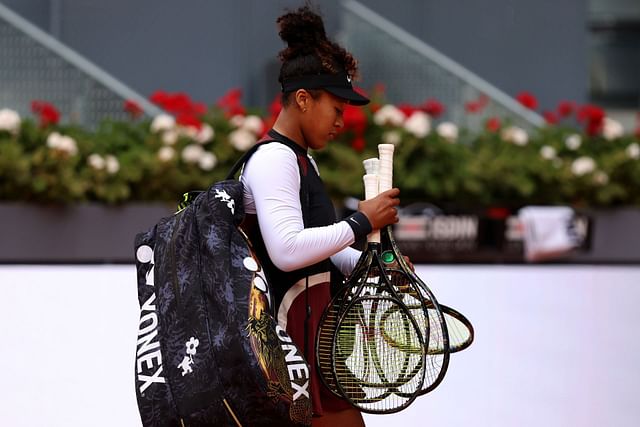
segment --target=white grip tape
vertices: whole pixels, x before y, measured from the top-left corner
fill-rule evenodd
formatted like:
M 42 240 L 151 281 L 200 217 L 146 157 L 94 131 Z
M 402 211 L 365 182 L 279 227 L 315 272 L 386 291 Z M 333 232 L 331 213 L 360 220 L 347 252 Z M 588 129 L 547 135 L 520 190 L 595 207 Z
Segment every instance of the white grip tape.
M 379 176 L 375 174 L 364 174 L 363 178 L 365 189 L 365 200 L 367 200 L 376 197 L 378 194 L 379 180 Z M 380 230 L 375 230 L 370 233 L 367 237 L 367 241 L 373 243 L 380 243 Z
M 371 158 L 363 161 L 363 164 L 365 169 L 365 173 L 368 174 L 374 175 L 378 175 L 379 171 L 379 159 L 377 158 Z
M 393 172 L 393 159 L 394 145 L 390 144 L 379 144 L 378 147 L 380 163 L 379 164 L 379 191 L 382 192 L 386 191 L 392 188 Z
M 363 178 L 365 189 L 365 200 L 371 199 L 377 196 L 378 193 L 379 179 L 378 175 L 366 174 Z

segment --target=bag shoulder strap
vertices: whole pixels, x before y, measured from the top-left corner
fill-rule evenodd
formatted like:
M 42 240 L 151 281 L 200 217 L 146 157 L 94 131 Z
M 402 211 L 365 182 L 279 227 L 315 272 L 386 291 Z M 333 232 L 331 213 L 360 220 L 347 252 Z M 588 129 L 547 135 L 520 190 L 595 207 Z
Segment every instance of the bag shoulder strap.
M 303 220 L 305 227 L 307 226 L 308 216 L 310 205 L 307 177 L 309 166 L 309 160 L 305 158 L 302 154 L 298 152 L 299 150 L 292 146 L 290 142 L 273 138 L 268 135 L 261 139 L 239 158 L 230 170 L 226 178 L 227 180 L 234 179 L 236 174 L 256 151 L 260 147 L 265 144 L 277 142 L 287 146 L 293 151 L 296 156 L 299 169 L 301 186 L 300 187 L 300 196 Z

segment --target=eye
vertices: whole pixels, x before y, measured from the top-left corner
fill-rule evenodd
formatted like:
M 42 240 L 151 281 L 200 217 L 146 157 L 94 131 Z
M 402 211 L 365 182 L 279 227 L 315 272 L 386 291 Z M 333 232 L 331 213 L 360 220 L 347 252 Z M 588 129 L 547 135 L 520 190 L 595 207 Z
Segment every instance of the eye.
M 340 116 L 342 116 L 343 112 L 343 109 L 336 107 L 335 108 L 336 114 Z

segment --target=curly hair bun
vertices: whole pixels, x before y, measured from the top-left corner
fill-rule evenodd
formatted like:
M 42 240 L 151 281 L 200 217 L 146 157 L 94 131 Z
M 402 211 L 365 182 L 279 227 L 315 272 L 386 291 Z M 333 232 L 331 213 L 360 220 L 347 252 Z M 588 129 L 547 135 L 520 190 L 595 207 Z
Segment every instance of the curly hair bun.
M 292 12 L 287 13 L 279 17 L 276 21 L 279 27 L 279 36 L 289 46 L 281 54 L 282 60 L 287 60 L 293 57 L 314 52 L 319 46 L 327 42 L 327 38 L 322 17 L 311 10 L 307 5 Z

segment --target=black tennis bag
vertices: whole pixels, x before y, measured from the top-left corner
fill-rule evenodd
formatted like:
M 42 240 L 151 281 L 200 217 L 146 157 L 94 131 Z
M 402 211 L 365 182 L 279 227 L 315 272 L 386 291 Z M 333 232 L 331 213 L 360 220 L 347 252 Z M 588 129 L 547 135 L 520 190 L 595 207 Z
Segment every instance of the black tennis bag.
M 309 425 L 311 420 L 311 401 L 309 397 L 309 368 L 300 351 L 276 322 L 270 298 L 270 287 L 244 235 L 237 227 L 244 218 L 242 184 L 234 179 L 215 183 L 208 191 L 200 193 L 187 207 L 172 216 L 164 218 L 149 230 L 136 236 L 135 245 L 140 315 L 135 367 L 136 389 L 139 411 L 144 426 L 288 426 Z

